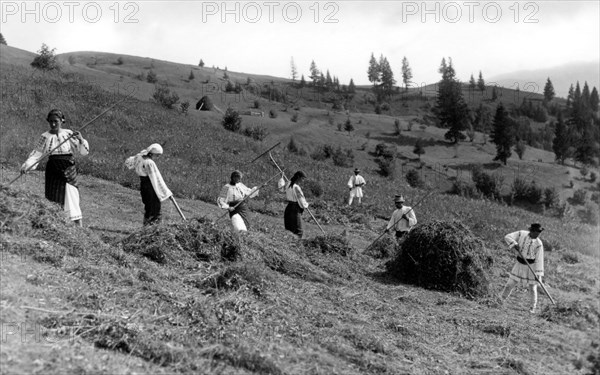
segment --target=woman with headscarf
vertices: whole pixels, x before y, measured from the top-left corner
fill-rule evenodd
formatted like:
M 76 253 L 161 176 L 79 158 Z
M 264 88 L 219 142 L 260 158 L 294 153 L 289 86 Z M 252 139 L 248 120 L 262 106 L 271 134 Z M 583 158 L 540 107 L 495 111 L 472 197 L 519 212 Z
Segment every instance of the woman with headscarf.
M 38 141 L 35 148 L 21 167 L 21 174 L 25 173 L 36 168 L 41 158 L 51 151 L 46 167 L 45 176 L 45 197 L 51 201 L 61 204 L 67 216 L 79 226 L 82 226 L 82 214 L 79 203 L 80 199 L 77 183 L 77 172 L 74 154 L 89 155 L 89 145 L 79 132 L 61 128 L 66 121 L 64 115 L 59 109 L 53 109 L 48 114 L 46 119 L 50 127 L 49 131 L 45 132 Z
M 298 236 L 298 238 L 302 238 L 303 235 L 302 220 L 301 216 L 305 208 L 308 208 L 308 204 L 305 198 L 299 183 L 303 181 L 306 177 L 306 174 L 302 171 L 297 171 L 293 176 L 287 185 L 283 176 L 281 178 L 278 183 L 278 187 L 281 192 L 285 192 L 287 201 L 288 203 L 284 212 L 284 223 L 285 229 L 290 231 Z
M 224 185 L 217 199 L 217 203 L 220 208 L 228 210 L 233 228 L 237 231 L 246 231 L 249 226 L 248 215 L 248 211 L 245 199 L 246 197 L 253 198 L 258 195 L 258 189 L 256 186 L 251 189 L 244 185 L 241 181 L 243 175 L 238 169 L 231 174 L 229 183 Z
M 129 169 L 134 169 L 137 175 L 140 176 L 140 192 L 145 209 L 143 225 L 159 224 L 161 220 L 161 202 L 167 199 L 173 195 L 166 185 L 159 170 L 152 159 L 163 154 L 163 147 L 159 144 L 155 143 L 134 156 L 128 158 L 125 162 L 125 166 Z

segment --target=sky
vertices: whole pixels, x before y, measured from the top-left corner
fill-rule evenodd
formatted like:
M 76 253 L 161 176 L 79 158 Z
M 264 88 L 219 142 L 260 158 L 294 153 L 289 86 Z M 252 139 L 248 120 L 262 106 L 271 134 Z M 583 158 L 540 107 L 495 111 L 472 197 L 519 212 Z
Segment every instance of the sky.
M 600 1 L 313 1 L 25 1 L 1 1 L 0 3 L 1 31 L 10 46 L 36 52 L 44 42 L 58 54 L 79 51 L 96 51 L 139 56 L 195 65 L 202 59 L 207 66 L 226 67 L 231 71 L 291 78 L 291 64 L 292 58 L 299 74 L 308 78 L 311 61 L 323 72 L 328 71 L 344 85 L 352 78 L 357 85 L 368 84 L 367 69 L 371 53 L 378 59 L 382 55 L 388 59 L 400 85 L 402 61 L 405 56 L 412 70 L 414 85 L 432 84 L 440 80 L 438 70 L 442 58 L 451 58 L 459 79 L 467 82 L 472 73 L 476 79 L 480 70 L 484 78 L 514 71 L 548 68 L 574 62 L 600 62 Z

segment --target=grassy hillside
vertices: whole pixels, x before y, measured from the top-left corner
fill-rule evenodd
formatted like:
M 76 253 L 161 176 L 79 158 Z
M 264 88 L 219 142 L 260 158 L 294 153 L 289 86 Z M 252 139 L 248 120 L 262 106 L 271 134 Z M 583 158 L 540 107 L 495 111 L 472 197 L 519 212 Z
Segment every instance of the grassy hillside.
M 529 315 L 525 290 L 519 289 L 509 305 L 499 306 L 492 296 L 476 300 L 402 284 L 388 275 L 384 264 L 391 257 L 379 258 L 363 251 L 376 234 L 369 228 L 382 226 L 382 220 L 326 226 L 331 252 L 325 252 L 313 242 L 322 238 L 315 225 L 309 225 L 307 239 L 299 243 L 283 231 L 280 220 L 256 214 L 251 233 L 238 239 L 230 235 L 225 222 L 215 225 L 199 216 L 218 217 L 214 206 L 184 199 L 179 201 L 191 220 L 183 224 L 167 206 L 167 224 L 152 228 L 141 229 L 141 206 L 137 192 L 84 175 L 81 186 L 86 229 L 78 229 L 64 222 L 57 207 L 43 199 L 42 184 L 29 184 L 0 191 L 0 212 L 2 216 L 2 321 L 10 331 L 2 348 L 2 368 L 10 373 L 35 371 L 51 374 L 78 373 L 111 373 L 300 374 L 501 373 L 538 374 L 587 373 L 598 364 L 597 347 L 593 346 L 600 318 L 597 259 L 567 249 L 555 249 L 546 255 L 547 284 L 558 305 L 554 306 L 541 295 L 539 315 Z M 487 242 L 495 263 L 489 275 L 494 293 L 499 293 L 513 259 L 497 239 Z M 515 228 L 512 219 L 493 222 L 499 234 Z M 466 201 L 459 199 L 444 203 L 445 208 L 459 213 Z M 23 341 L 15 327 L 24 323 L 33 328 Z M 419 215 L 424 219 L 430 215 L 423 207 Z M 486 232 L 473 225 L 474 232 Z

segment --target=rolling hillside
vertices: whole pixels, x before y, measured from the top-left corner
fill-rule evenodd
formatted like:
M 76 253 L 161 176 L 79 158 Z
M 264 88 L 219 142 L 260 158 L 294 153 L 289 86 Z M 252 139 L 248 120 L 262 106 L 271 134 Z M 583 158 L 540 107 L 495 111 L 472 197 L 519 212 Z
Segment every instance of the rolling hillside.
M 491 163 L 495 149 L 477 133 L 475 140 L 450 147 L 443 140 L 444 130 L 435 127 L 431 116 L 432 96 L 413 93 L 416 99 L 393 102 L 389 113 L 374 114 L 366 90 L 357 92 L 347 112 L 333 110 L 330 104 L 308 89 L 290 94 L 286 104 L 247 92 L 236 94 L 222 92 L 224 71 L 138 57 L 84 51 L 60 56 L 62 73 L 42 73 L 29 68 L 31 53 L 0 45 L 1 104 L 0 109 L 0 183 L 0 213 L 2 240 L 1 314 L 4 337 L 11 345 L 2 345 L 1 366 L 9 373 L 40 373 L 373 374 L 585 374 L 599 370 L 597 335 L 600 322 L 600 239 L 597 225 L 584 224 L 576 215 L 561 217 L 487 200 L 467 198 L 443 193 L 457 180 L 469 180 L 473 163 L 504 177 L 507 190 L 516 176 L 558 188 L 564 202 L 577 189 L 593 190 L 596 184 L 581 175 L 578 167 L 556 165 L 552 153 L 529 147 L 523 160 L 511 158 L 507 167 Z M 382 231 L 393 209 L 392 198 L 401 191 L 413 205 L 432 191 L 415 209 L 420 226 L 437 220 L 462 223 L 482 240 L 494 263 L 487 275 L 492 293 L 484 298 L 472 299 L 401 283 L 391 276 L 386 265 L 397 253 L 390 241 L 382 243 L 380 253 L 363 251 Z M 32 172 L 7 188 L 40 133 L 47 128 L 43 119 L 50 108 L 64 108 L 68 128 L 77 129 L 113 103 L 120 103 L 83 132 L 91 147 L 90 156 L 77 159 L 82 172 L 83 230 L 63 221 L 57 208 L 43 198 L 43 171 Z M 306 239 L 297 241 L 282 228 L 283 199 L 270 184 L 249 204 L 254 216 L 250 233 L 235 238 L 213 202 L 233 169 L 242 169 L 247 185 L 258 185 L 278 172 L 266 157 L 253 159 L 280 141 L 272 154 L 289 175 L 300 168 L 310 176 L 304 187 L 314 213 L 326 235 L 307 217 Z M 540 292 L 539 314 L 529 315 L 526 291 L 520 288 L 504 307 L 496 299 L 514 259 L 501 240 L 506 233 L 525 228 L 532 222 L 542 222 L 547 252 L 545 281 L 558 304 L 553 306 Z M 151 228 L 141 227 L 142 208 L 136 175 L 122 168 L 123 160 L 153 142 L 162 143 L 166 152 L 157 163 L 189 221 L 183 223 L 170 203 L 165 203 L 165 224 Z M 258 104 L 265 117 L 242 115 L 242 127 L 260 126 L 269 132 L 262 141 L 224 130 L 221 113 L 191 109 L 204 94 L 223 110 L 230 106 L 246 112 Z M 165 109 L 150 100 L 156 87 L 138 77 L 151 71 L 184 101 L 192 103 L 187 115 L 177 108 Z M 367 184 L 364 205 L 350 208 L 345 205 L 347 179 L 355 165 L 363 169 Z M 380 176 L 373 152 L 384 142 L 398 154 L 394 179 Z M 309 156 L 325 144 L 353 154 L 353 162 L 339 167 L 329 157 L 318 161 Z M 286 87 L 286 80 L 228 72 L 230 78 Z M 410 188 L 404 176 L 414 168 L 426 182 L 425 188 Z M 428 141 L 421 159 L 412 153 L 416 138 Z M 287 146 L 292 136 L 300 151 L 291 153 Z M 353 131 L 342 130 L 347 118 L 352 122 Z M 401 134 L 395 134 L 394 120 L 399 119 Z M 517 93 L 504 90 L 501 99 Z

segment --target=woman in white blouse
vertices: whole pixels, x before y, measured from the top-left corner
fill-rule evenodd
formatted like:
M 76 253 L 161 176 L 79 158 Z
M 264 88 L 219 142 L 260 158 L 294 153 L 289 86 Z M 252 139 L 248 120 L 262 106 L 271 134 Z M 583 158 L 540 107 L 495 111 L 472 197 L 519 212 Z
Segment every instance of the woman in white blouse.
M 231 220 L 232 226 L 236 231 L 246 231 L 249 226 L 249 217 L 245 199 L 246 197 L 255 198 L 258 194 L 258 190 L 256 186 L 251 189 L 249 188 L 241 182 L 242 174 L 238 169 L 231 174 L 229 183 L 223 186 L 217 200 L 218 206 L 222 209 L 228 209 Z
M 285 229 L 290 231 L 298 236 L 298 238 L 302 238 L 303 232 L 301 216 L 304 210 L 308 208 L 308 204 L 306 200 L 299 184 L 306 178 L 306 174 L 302 171 L 297 171 L 293 176 L 287 185 L 283 176 L 281 178 L 278 183 L 279 190 L 286 193 L 286 200 L 288 203 L 284 212 L 284 223 Z
M 82 213 L 80 207 L 80 198 L 77 183 L 77 172 L 74 154 L 89 155 L 89 145 L 79 132 L 61 128 L 66 119 L 64 115 L 59 109 L 53 109 L 48 114 L 46 119 L 50 127 L 49 131 L 45 132 L 38 141 L 35 148 L 21 167 L 21 173 L 25 173 L 36 168 L 41 159 L 50 152 L 45 172 L 45 197 L 51 201 L 61 204 L 67 216 L 78 225 L 82 227 Z

